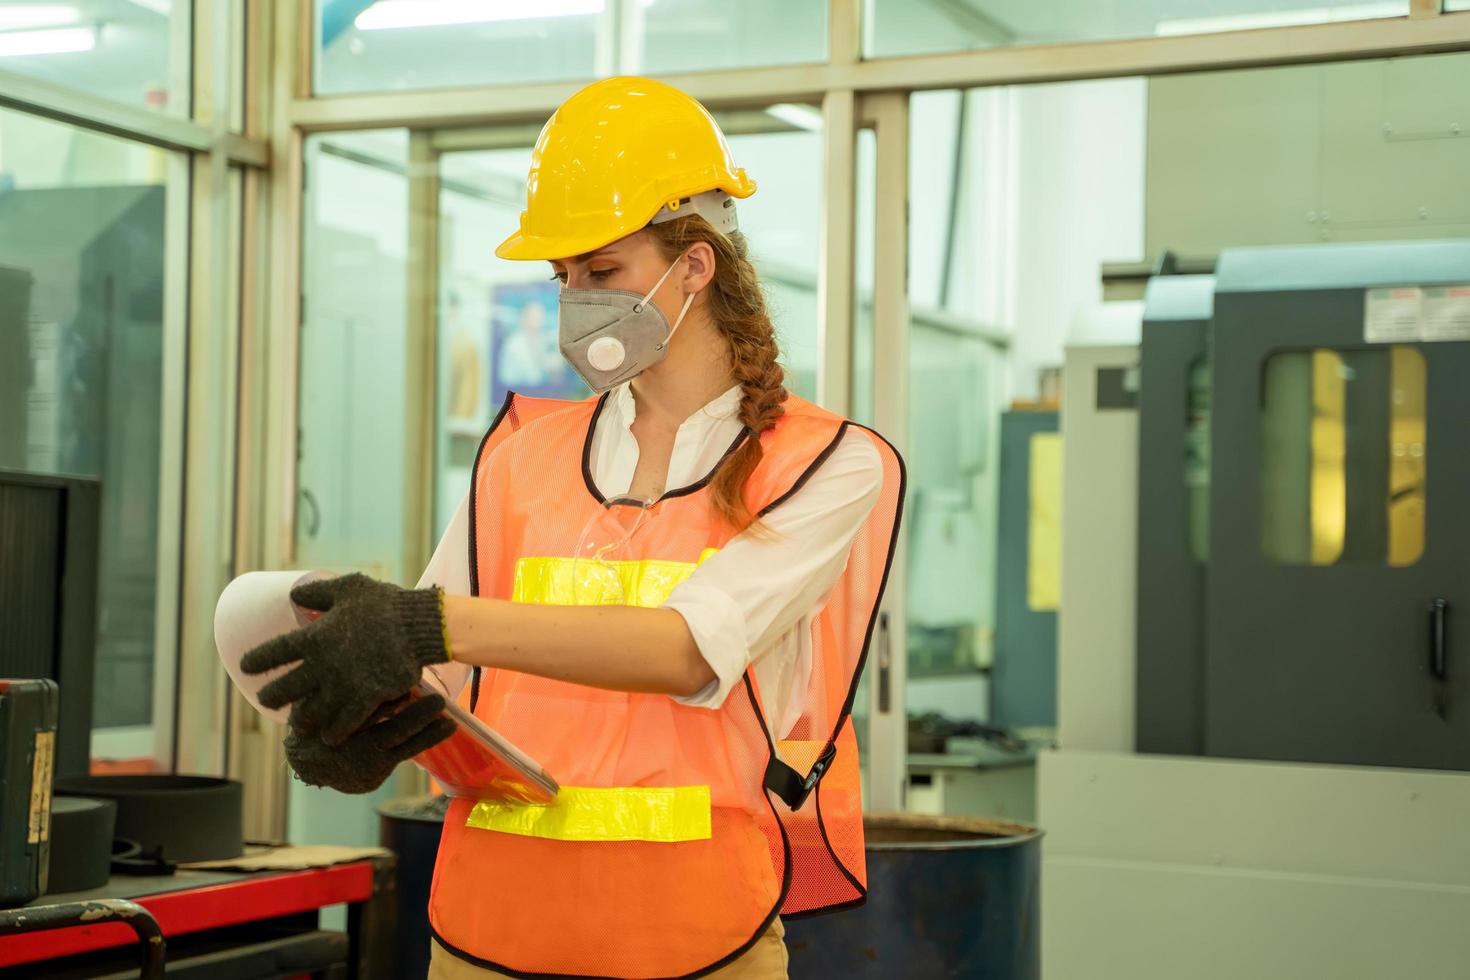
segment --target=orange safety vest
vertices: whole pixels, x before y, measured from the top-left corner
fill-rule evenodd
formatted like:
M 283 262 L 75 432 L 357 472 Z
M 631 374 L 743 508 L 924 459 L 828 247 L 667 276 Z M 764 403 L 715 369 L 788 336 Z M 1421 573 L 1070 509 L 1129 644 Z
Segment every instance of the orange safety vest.
M 850 712 L 893 554 L 904 487 L 903 461 L 885 439 L 793 395 L 777 425 L 761 435 L 764 455 L 744 488 L 752 513 L 764 514 L 798 491 L 851 428 L 871 436 L 885 468 L 882 495 L 854 540 L 846 569 L 812 624 L 812 663 L 802 716 L 785 738 L 773 742 L 752 670 L 718 710 L 679 704 L 668 696 L 607 691 L 505 670 L 477 672 L 469 695 L 472 711 L 541 763 L 563 786 L 550 806 L 454 799 L 448 809 L 433 880 L 428 918 L 438 942 L 471 963 L 513 974 L 641 978 L 698 976 L 730 963 L 751 947 L 778 914 L 808 913 L 860 904 L 867 890 L 858 755 Z M 587 468 L 592 433 L 606 397 L 574 403 L 510 396 L 487 434 L 476 459 L 470 501 L 471 593 L 523 602 L 596 604 L 599 596 L 571 587 L 585 530 L 606 508 Z M 654 606 L 735 534 L 711 508 L 707 479 L 664 494 L 653 516 L 612 563 L 621 603 Z

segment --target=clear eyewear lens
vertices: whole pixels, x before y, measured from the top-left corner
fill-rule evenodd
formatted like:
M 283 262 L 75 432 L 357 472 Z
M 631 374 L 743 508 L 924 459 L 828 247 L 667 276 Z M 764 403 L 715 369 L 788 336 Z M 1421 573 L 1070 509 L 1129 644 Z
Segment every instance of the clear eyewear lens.
M 624 497 L 610 500 L 589 521 L 581 536 L 571 574 L 572 603 L 578 605 L 631 605 L 636 598 L 630 591 L 637 586 L 631 580 L 635 570 L 627 560 L 629 544 L 648 520 L 654 505 L 653 501 Z

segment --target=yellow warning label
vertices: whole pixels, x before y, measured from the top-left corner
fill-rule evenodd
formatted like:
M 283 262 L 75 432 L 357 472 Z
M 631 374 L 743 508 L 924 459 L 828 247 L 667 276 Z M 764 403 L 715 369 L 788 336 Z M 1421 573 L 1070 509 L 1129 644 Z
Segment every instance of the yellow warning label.
M 28 844 L 38 844 L 49 839 L 55 731 L 36 732 L 30 800 Z

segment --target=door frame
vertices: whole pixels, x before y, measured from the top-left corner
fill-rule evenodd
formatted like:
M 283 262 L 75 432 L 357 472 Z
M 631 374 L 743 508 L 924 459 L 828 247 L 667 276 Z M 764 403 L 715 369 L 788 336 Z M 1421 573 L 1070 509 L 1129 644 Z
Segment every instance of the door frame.
M 909 93 L 895 92 L 861 96 L 858 119 L 876 135 L 874 192 L 874 262 L 873 399 L 875 427 L 903 454 L 907 448 L 909 365 L 909 314 L 907 293 L 909 161 Z M 902 811 L 907 777 L 907 712 L 906 571 L 907 533 L 899 534 L 869 658 L 869 700 L 867 809 L 878 811 Z

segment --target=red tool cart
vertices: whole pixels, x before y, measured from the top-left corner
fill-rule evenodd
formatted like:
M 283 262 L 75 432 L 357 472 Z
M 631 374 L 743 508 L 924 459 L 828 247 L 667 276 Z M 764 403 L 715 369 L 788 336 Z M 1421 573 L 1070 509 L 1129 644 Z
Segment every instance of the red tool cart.
M 163 878 L 113 877 L 105 887 L 88 892 L 44 897 L 25 907 L 0 912 L 0 976 L 76 980 L 109 977 L 164 977 L 165 960 L 168 979 L 276 978 L 387 978 L 392 968 L 396 912 L 392 890 L 394 859 L 387 855 L 300 871 L 252 873 L 184 870 Z M 344 903 L 347 907 L 346 932 L 322 930 L 319 910 Z

